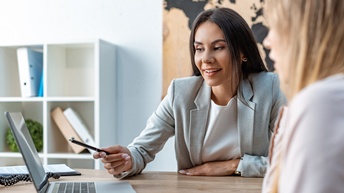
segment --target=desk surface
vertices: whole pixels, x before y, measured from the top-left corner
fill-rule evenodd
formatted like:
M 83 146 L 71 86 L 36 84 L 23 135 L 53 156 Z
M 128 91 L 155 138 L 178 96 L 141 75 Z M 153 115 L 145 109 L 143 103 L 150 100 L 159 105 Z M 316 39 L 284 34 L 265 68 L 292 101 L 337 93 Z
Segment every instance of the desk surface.
M 137 193 L 158 193 L 162 192 L 177 193 L 214 192 L 235 192 L 256 193 L 260 193 L 263 178 L 247 178 L 234 176 L 218 177 L 194 176 L 187 176 L 178 174 L 175 172 L 143 172 L 142 174 L 128 178 L 123 179 L 124 181 L 128 181 L 133 187 Z M 105 171 L 104 170 L 76 169 L 83 174 L 80 176 L 64 176 L 57 180 L 60 181 L 117 181 L 118 179 L 114 178 Z M 0 192 L 7 193 L 35 192 L 35 189 L 32 183 L 28 182 L 20 182 L 14 185 L 6 187 L 0 185 Z M 50 181 L 58 181 L 54 179 L 50 179 Z

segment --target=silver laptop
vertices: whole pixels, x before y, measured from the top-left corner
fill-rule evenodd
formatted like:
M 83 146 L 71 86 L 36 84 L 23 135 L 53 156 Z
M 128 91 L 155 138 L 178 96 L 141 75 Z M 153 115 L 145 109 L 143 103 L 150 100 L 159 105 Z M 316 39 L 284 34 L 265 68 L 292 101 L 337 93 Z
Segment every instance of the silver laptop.
M 34 185 L 38 193 L 69 192 L 83 192 L 92 193 L 90 192 L 103 193 L 117 192 L 124 193 L 135 193 L 135 192 L 130 183 L 124 181 L 102 182 L 49 182 L 46 174 L 35 147 L 32 139 L 29 132 L 24 119 L 20 112 L 5 112 L 5 114 L 15 138 L 18 146 L 25 162 Z

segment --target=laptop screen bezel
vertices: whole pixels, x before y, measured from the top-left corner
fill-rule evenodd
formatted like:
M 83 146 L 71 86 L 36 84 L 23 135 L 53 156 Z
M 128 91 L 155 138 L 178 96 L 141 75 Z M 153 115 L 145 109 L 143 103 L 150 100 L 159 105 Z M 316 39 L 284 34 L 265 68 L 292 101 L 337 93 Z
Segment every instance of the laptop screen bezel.
M 44 193 L 49 186 L 49 182 L 43 166 L 40 159 L 37 151 L 34 145 L 32 138 L 26 125 L 24 118 L 20 112 L 5 112 L 6 117 L 10 125 L 10 127 L 23 158 L 37 192 Z

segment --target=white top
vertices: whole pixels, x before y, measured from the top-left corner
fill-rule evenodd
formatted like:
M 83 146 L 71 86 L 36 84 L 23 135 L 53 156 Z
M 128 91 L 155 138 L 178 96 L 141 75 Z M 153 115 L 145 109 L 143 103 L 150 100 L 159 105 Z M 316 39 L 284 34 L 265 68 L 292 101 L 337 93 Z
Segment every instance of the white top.
M 238 138 L 237 115 L 237 101 L 236 97 L 233 97 L 226 106 L 220 106 L 211 101 L 209 117 L 208 118 L 207 132 L 206 133 L 203 145 L 202 154 L 202 161 L 205 162 L 227 160 L 235 159 L 241 157 Z
M 296 192 L 301 193 L 321 193 L 325 192 L 340 193 L 344 192 L 344 92 L 344 74 L 340 74 L 324 79 L 313 84 L 302 90 L 293 100 L 290 104 L 287 113 L 283 113 L 283 117 L 286 116 L 285 127 L 282 140 L 280 140 L 281 148 L 279 158 L 281 160 L 279 168 L 278 189 L 279 193 L 292 193 Z M 271 165 L 268 169 L 266 179 L 274 179 L 274 172 L 269 172 L 279 163 L 277 158 L 271 161 Z M 268 192 L 269 187 L 263 185 L 263 192 Z
M 275 176 L 274 176 L 278 169 L 277 168 L 277 164 L 279 161 L 281 153 L 282 145 L 282 141 L 285 130 L 286 124 L 286 117 L 288 116 L 284 116 L 282 115 L 286 115 L 288 111 L 288 107 L 284 106 L 280 110 L 278 119 L 276 120 L 273 137 L 272 135 L 271 140 L 271 141 L 269 149 L 269 157 L 268 168 L 265 175 L 263 182 L 262 189 L 262 193 L 271 193 L 273 189 L 273 186 L 275 182 Z

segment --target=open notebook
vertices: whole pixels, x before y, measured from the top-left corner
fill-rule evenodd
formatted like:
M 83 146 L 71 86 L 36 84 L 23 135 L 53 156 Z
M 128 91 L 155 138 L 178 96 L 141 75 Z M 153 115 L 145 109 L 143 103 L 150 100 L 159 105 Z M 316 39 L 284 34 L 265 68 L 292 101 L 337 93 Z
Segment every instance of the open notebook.
M 50 172 L 59 174 L 60 176 L 64 176 L 81 175 L 81 173 L 71 168 L 65 164 L 50 164 L 48 165 L 43 165 L 45 172 Z M 19 166 L 10 166 L 0 167 L 0 175 L 4 175 L 21 174 L 29 174 L 29 172 L 26 165 L 21 165 Z

